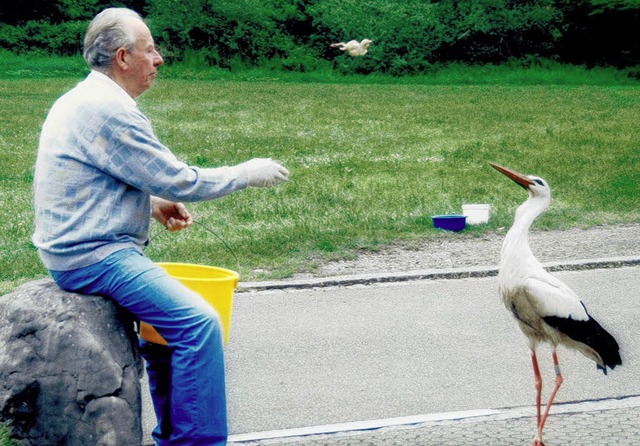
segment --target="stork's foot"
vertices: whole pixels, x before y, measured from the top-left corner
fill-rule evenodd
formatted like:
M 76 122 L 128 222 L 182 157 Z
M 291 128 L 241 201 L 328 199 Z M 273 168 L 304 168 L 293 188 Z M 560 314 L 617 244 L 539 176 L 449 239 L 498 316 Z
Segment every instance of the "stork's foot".
M 532 444 L 532 446 L 545 446 L 541 438 L 540 438 L 536 436 Z

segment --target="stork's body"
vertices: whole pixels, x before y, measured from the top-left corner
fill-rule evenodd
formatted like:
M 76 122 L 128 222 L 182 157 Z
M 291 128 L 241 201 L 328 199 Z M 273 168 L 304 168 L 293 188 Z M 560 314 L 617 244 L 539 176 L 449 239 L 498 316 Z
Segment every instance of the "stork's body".
M 497 170 L 509 177 L 528 191 L 530 197 L 517 209 L 513 225 L 508 232 L 502 246 L 499 274 L 499 292 L 507 309 L 512 313 L 529 342 L 536 383 L 538 429 L 533 445 L 542 446 L 542 431 L 555 396 L 563 380 L 559 367 L 556 351 L 557 345 L 562 344 L 578 350 L 594 361 L 605 374 L 607 370 L 621 364 L 618 345 L 614 338 L 591 317 L 577 295 L 559 279 L 545 271 L 533 254 L 528 243 L 529 229 L 536 218 L 548 208 L 551 200 L 551 190 L 542 178 L 527 176 L 503 167 L 491 164 Z M 542 383 L 536 355 L 536 347 L 541 342 L 547 342 L 551 345 L 556 375 L 555 385 L 545 409 L 545 413 L 541 415 L 541 393 Z
M 343 51 L 347 51 L 351 56 L 362 56 L 367 53 L 369 45 L 373 42 L 369 39 L 364 39 L 360 42 L 356 41 L 357 40 L 352 40 L 346 43 L 342 42 L 331 44 L 331 47 L 339 47 L 339 49 Z

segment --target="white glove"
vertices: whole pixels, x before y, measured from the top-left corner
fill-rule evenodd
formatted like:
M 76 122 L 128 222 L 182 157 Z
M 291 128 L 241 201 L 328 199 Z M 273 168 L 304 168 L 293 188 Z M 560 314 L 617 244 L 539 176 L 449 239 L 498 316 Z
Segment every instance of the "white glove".
M 258 188 L 272 187 L 282 182 L 288 181 L 289 172 L 286 168 L 269 158 L 255 158 L 240 164 L 235 167 L 246 173 L 247 180 L 249 187 L 260 187 Z

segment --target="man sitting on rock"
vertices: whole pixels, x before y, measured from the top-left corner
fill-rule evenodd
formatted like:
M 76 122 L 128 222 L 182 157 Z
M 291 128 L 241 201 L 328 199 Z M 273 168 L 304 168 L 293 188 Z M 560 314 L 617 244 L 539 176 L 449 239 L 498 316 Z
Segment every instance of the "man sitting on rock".
M 148 119 L 137 107 L 135 99 L 152 86 L 158 69 L 163 63 L 147 26 L 138 14 L 126 8 L 110 8 L 97 15 L 89 25 L 84 42 L 84 56 L 91 70 L 88 77 L 56 101 L 48 115 L 41 132 L 34 179 L 35 207 L 35 229 L 33 240 L 42 261 L 56 282 L 67 291 L 108 296 L 138 318 L 154 326 L 169 346 L 143 345 L 158 424 L 153 434 L 158 445 L 225 445 L 227 438 L 227 429 L 222 334 L 218 314 L 204 299 L 181 284 L 143 254 L 143 248 L 148 242 L 151 215 L 172 232 L 192 225 L 192 217 L 181 201 L 199 201 L 217 198 L 248 187 L 270 187 L 288 179 L 288 170 L 270 159 L 254 159 L 231 167 L 199 168 L 182 163 L 157 138 Z

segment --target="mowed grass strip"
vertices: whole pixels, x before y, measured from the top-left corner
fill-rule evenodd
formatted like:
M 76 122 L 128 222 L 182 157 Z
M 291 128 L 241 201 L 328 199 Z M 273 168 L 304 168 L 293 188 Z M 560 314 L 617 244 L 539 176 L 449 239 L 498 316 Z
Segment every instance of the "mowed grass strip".
M 640 221 L 640 106 L 640 90 L 634 85 L 419 85 L 212 81 L 159 79 L 155 87 L 139 99 L 140 108 L 149 116 L 160 139 L 186 162 L 204 167 L 235 164 L 253 157 L 273 157 L 291 170 L 290 182 L 271 190 L 252 189 L 217 200 L 189 205 L 195 219 L 214 231 L 235 252 L 239 265 L 218 238 L 198 225 L 189 230 L 171 234 L 155 225 L 147 252 L 154 260 L 201 263 L 239 270 L 244 281 L 287 277 L 297 272 L 313 270 L 320 262 L 350 256 L 361 249 L 374 249 L 382 244 L 413 241 L 444 235 L 431 225 L 432 214 L 460 213 L 463 203 L 490 203 L 494 209 L 490 224 L 466 230 L 473 235 L 511 225 L 514 210 L 527 195 L 488 166 L 489 161 L 547 178 L 555 192 L 552 207 L 536 224 L 537 229 L 556 229 Z M 31 195 L 32 173 L 40 127 L 53 100 L 80 79 L 0 80 L 0 207 L 5 218 L 0 222 L 0 292 L 7 292 L 19 283 L 46 274 L 29 239 L 33 228 Z

